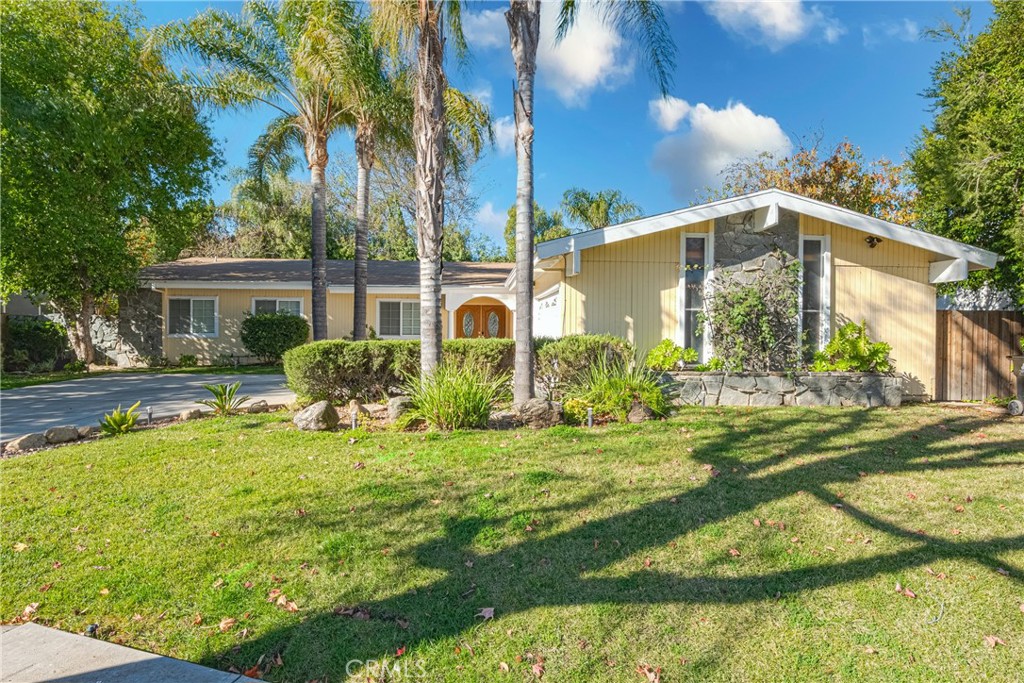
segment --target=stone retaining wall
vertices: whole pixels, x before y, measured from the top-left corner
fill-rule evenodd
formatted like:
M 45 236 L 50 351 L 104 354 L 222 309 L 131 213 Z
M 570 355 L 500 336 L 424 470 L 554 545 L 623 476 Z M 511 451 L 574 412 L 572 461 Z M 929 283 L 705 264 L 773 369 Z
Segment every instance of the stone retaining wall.
M 900 377 L 870 373 L 812 373 L 806 372 L 781 373 L 670 372 L 663 376 L 663 388 L 672 405 L 785 406 L 861 406 L 865 407 L 888 406 L 900 406 L 902 398 L 902 381 Z

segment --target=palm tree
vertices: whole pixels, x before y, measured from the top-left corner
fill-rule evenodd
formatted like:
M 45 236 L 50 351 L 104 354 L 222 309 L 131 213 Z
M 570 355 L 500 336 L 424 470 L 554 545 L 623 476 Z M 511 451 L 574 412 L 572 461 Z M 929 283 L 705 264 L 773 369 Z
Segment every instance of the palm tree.
M 415 47 L 416 64 L 413 103 L 413 139 L 416 155 L 416 214 L 417 248 L 420 264 L 421 344 L 421 375 L 428 376 L 440 364 L 442 329 L 440 298 L 444 209 L 443 181 L 448 133 L 446 111 L 447 80 L 444 65 L 446 30 L 450 35 L 456 55 L 461 58 L 467 51 L 461 24 L 461 3 L 457 0 L 417 0 L 413 2 L 397 2 L 393 0 L 372 0 L 372 14 L 379 37 L 397 54 Z
M 534 396 L 532 303 L 533 299 L 533 221 L 534 187 L 532 150 L 534 134 L 533 117 L 533 99 L 537 49 L 540 38 L 540 0 L 510 0 L 510 7 L 505 16 L 509 28 L 511 51 L 516 71 L 516 83 L 513 94 L 516 136 L 517 176 L 516 271 L 515 352 L 513 394 L 514 403 L 522 403 Z M 675 50 L 662 9 L 654 0 L 599 0 L 592 4 L 603 21 L 636 38 L 641 45 L 641 56 L 652 73 L 663 95 L 667 94 L 674 65 Z M 577 0 L 562 0 L 556 39 L 562 39 L 575 23 L 579 6 Z
M 269 162 L 283 158 L 294 143 L 302 144 L 311 174 L 312 194 L 311 231 L 312 279 L 312 324 L 314 340 L 328 338 L 327 317 L 326 188 L 325 171 L 328 161 L 328 139 L 338 129 L 352 124 L 352 113 L 341 104 L 317 64 L 323 61 L 323 48 L 330 36 L 346 33 L 357 19 L 355 4 L 341 0 L 283 0 L 279 3 L 245 0 L 240 16 L 212 8 L 187 21 L 175 22 L 155 29 L 148 41 L 149 50 L 167 49 L 197 60 L 204 68 L 200 72 L 186 67 L 181 79 L 197 99 L 225 108 L 251 108 L 265 104 L 278 112 L 252 148 L 253 170 L 259 177 Z
M 625 198 L 621 191 L 609 189 L 593 193 L 576 187 L 566 190 L 563 196 L 562 207 L 568 217 L 589 229 L 597 229 L 640 217 L 642 213 L 641 207 Z

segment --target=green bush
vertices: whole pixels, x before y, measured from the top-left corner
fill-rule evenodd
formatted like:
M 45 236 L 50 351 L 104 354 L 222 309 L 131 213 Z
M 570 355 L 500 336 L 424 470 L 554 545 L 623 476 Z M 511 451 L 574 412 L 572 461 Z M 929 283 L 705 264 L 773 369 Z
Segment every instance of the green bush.
M 716 356 L 711 358 L 708 362 L 696 366 L 695 370 L 700 372 L 717 371 L 722 371 L 726 369 L 726 362 L 719 357 Z
M 66 328 L 59 323 L 43 318 L 12 316 L 8 322 L 8 336 L 4 348 L 4 364 L 6 369 L 14 371 L 27 370 L 35 368 L 47 368 L 51 370 L 61 362 L 69 358 L 70 354 Z
M 655 373 L 640 363 L 618 359 L 608 360 L 602 358 L 591 365 L 574 380 L 567 390 L 565 403 L 570 405 L 570 411 L 566 414 L 567 418 L 579 422 L 586 413 L 586 408 L 593 408 L 595 418 L 613 417 L 623 422 L 635 402 L 647 407 L 658 417 L 668 413 L 668 404 Z
M 546 341 L 538 347 L 535 345 L 537 380 L 550 400 L 560 400 L 568 387 L 579 375 L 598 362 L 618 362 L 626 364 L 633 358 L 634 348 L 627 340 L 611 335 L 573 335 L 550 341 Z
M 271 363 L 279 361 L 286 352 L 305 343 L 309 337 L 309 325 L 303 317 L 289 313 L 260 313 L 253 315 L 248 315 L 242 323 L 240 337 L 247 350 L 264 362 Z
M 405 393 L 410 397 L 412 404 L 407 420 L 423 419 L 433 428 L 445 431 L 486 427 L 491 412 L 498 402 L 509 399 L 510 374 L 492 374 L 483 366 L 473 363 L 448 362 L 444 364 L 431 375 L 425 378 L 413 377 L 405 386 Z
M 104 415 L 104 417 L 100 422 L 100 428 L 103 433 L 110 436 L 116 436 L 127 434 L 136 424 L 138 417 L 137 409 L 142 401 L 138 401 L 126 411 L 122 411 L 120 405 L 110 413 Z
M 677 369 L 680 363 L 695 363 L 699 358 L 697 351 L 692 348 L 682 348 L 669 339 L 664 339 L 648 353 L 645 363 L 648 368 L 658 371 L 669 371 Z
M 859 324 L 849 322 L 839 328 L 824 350 L 816 353 L 810 370 L 817 372 L 838 371 L 863 372 L 888 372 L 892 369 L 889 355 L 892 347 L 888 343 L 871 341 L 866 331 L 866 321 Z
M 302 400 L 344 402 L 357 398 L 364 400 L 377 400 L 399 391 L 406 378 L 419 374 L 420 345 L 417 340 L 371 340 L 355 342 L 344 340 L 325 340 L 302 345 L 284 354 L 284 369 L 290 387 Z M 511 370 L 514 356 L 514 341 L 509 339 L 459 339 L 443 341 L 442 350 L 445 363 L 486 368 L 490 375 L 501 375 Z
M 184 354 L 178 357 L 178 365 L 183 368 L 190 368 L 198 366 L 198 359 L 196 355 L 190 354 Z
M 84 373 L 88 371 L 88 365 L 82 360 L 76 359 L 69 362 L 63 367 L 63 371 L 70 373 Z
M 165 356 L 151 355 L 146 355 L 141 358 L 148 368 L 161 368 L 168 367 L 170 364 L 169 358 Z

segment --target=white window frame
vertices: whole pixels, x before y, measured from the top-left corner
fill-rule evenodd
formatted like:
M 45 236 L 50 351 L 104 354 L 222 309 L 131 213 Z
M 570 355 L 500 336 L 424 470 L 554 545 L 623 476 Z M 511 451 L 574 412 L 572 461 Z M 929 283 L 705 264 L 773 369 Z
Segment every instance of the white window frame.
M 262 296 L 255 296 L 251 298 L 251 304 L 250 311 L 254 316 L 256 312 L 255 305 L 257 300 L 266 301 L 271 300 L 275 301 L 275 312 L 280 312 L 279 303 L 283 301 L 290 302 L 299 302 L 299 316 L 305 318 L 304 303 L 304 299 L 301 297 L 284 297 Z
M 404 334 L 392 335 L 381 333 L 381 303 L 400 303 L 421 305 L 419 299 L 379 298 L 376 301 L 376 310 L 377 314 L 376 321 L 376 330 L 379 338 L 386 339 L 420 339 L 421 334 L 411 335 L 402 335 Z M 399 331 L 403 328 L 402 307 L 400 305 Z M 421 332 L 422 330 L 422 316 L 421 318 Z M 421 317 L 422 315 L 422 306 L 421 308 Z
M 829 342 L 831 338 L 831 288 L 832 270 L 830 240 L 830 235 L 810 235 L 801 233 L 799 237 L 798 260 L 801 265 L 799 283 L 799 312 L 797 322 L 801 353 L 803 348 L 803 316 L 804 312 L 803 299 L 804 271 L 803 267 L 804 257 L 804 245 L 806 241 L 821 241 L 822 253 L 822 278 L 820 296 L 821 303 L 820 344 L 816 350 L 822 350 Z
M 195 339 L 204 338 L 215 338 L 219 337 L 219 296 L 170 296 L 166 298 L 168 300 L 166 322 L 167 338 Z M 214 301 L 214 329 L 213 333 L 170 333 L 170 301 L 174 300 L 186 300 L 190 301 L 190 314 L 189 312 L 190 325 L 192 318 L 192 301 Z
M 679 259 L 679 276 L 677 288 L 677 345 L 685 346 L 686 337 L 685 324 L 687 306 L 686 285 L 685 281 L 686 271 L 686 238 L 703 238 L 705 242 L 704 267 L 704 295 L 705 307 L 711 292 L 710 284 L 714 273 L 714 232 L 710 230 L 705 232 L 682 232 L 680 236 Z M 702 335 L 704 343 L 700 361 L 707 362 L 713 355 L 710 327 L 709 323 L 705 321 Z

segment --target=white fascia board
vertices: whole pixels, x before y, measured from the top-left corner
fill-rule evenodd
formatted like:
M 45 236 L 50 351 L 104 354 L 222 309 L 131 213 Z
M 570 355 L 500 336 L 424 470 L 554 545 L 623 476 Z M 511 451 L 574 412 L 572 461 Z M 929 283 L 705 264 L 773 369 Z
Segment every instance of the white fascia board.
M 213 281 L 191 280 L 146 280 L 145 285 L 152 289 L 174 289 L 249 290 L 253 289 L 276 290 L 308 290 L 312 287 L 309 281 L 287 282 L 272 282 L 262 281 L 258 282 L 244 281 Z
M 953 258 L 964 258 L 971 270 L 994 267 L 1000 257 L 996 253 L 916 229 L 892 223 L 829 204 L 780 190 L 770 189 L 698 206 L 691 207 L 546 242 L 538 245 L 536 249 L 537 258 L 542 260 L 571 252 L 600 246 L 743 212 L 763 210 L 766 224 L 772 219 L 772 213 L 781 208 L 791 210 L 880 237 L 907 244 Z
M 903 243 L 957 259 L 963 259 L 980 268 L 993 268 L 1000 257 L 996 253 L 920 230 L 882 220 L 829 204 L 790 193 L 776 190 L 781 207 L 887 239 Z

